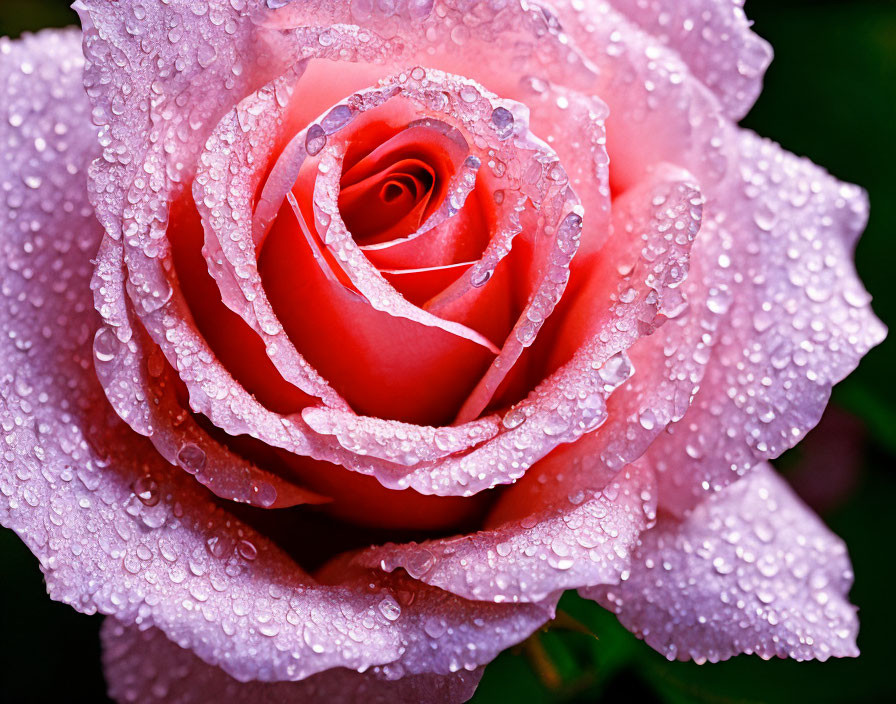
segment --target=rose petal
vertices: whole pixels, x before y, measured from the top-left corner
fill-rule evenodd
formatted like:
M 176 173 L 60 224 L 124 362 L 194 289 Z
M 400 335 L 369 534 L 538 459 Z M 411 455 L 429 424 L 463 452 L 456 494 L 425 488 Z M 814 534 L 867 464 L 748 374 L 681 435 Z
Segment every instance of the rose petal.
M 606 148 L 611 161 L 610 181 L 614 191 L 621 192 L 643 179 L 644 173 L 662 161 L 688 169 L 704 185 L 720 180 L 727 169 L 724 145 L 718 137 L 724 118 L 717 98 L 693 76 L 684 60 L 655 38 L 645 33 L 606 2 L 571 3 L 561 0 L 557 3 L 558 15 L 544 9 L 553 34 L 563 38 L 565 64 L 576 69 L 554 80 L 559 85 L 574 88 L 585 94 L 598 94 L 610 109 L 606 124 Z M 545 71 L 534 73 L 543 80 Z
M 371 704 L 458 704 L 472 697 L 483 670 L 461 671 L 447 675 L 415 675 L 391 680 L 371 670 L 363 674 L 342 668 L 329 670 L 299 682 L 240 682 L 167 639 L 158 629 L 140 630 L 132 626 L 126 626 L 109 617 L 102 626 L 103 662 L 110 697 L 122 703 L 156 704 L 281 704 L 288 701 L 322 701 L 343 704 L 362 701 Z
M 97 305 L 107 323 L 119 328 L 119 338 L 128 340 L 128 306 L 132 304 L 145 328 L 190 389 L 190 404 L 232 435 L 244 434 L 251 425 L 255 432 L 279 436 L 279 446 L 307 447 L 309 430 L 266 413 L 219 363 L 204 339 L 198 334 L 182 296 L 170 283 L 171 260 L 164 237 L 168 215 L 167 199 L 176 197 L 195 166 L 200 148 L 224 109 L 286 69 L 288 61 L 270 65 L 259 45 L 258 30 L 245 13 L 222 1 L 197 16 L 186 3 L 147 3 L 142 19 L 116 5 L 90 0 L 76 4 L 82 19 L 86 57 L 85 85 L 96 107 L 93 118 L 103 122 L 104 156 L 92 167 L 90 186 L 98 217 L 112 240 L 122 244 L 127 271 L 115 271 L 116 259 L 97 263 Z M 157 81 L 133 80 L 148 46 L 165 47 L 151 58 L 153 75 L 165 76 Z M 252 66 L 241 66 L 239 57 L 254 56 Z M 235 395 L 232 405 L 219 402 L 229 394 Z M 339 406 L 337 395 L 320 393 Z M 119 291 L 126 280 L 128 296 Z
M 296 83 L 301 75 L 301 69 L 293 69 L 244 99 L 218 123 L 200 155 L 192 192 L 204 232 L 203 263 L 217 284 L 217 294 L 228 308 L 239 315 L 263 344 L 265 352 L 280 374 L 267 374 L 272 379 L 262 385 L 264 389 L 288 386 L 284 380 L 328 405 L 346 409 L 346 404 L 330 386 L 296 350 L 273 311 L 262 287 L 256 266 L 257 253 L 251 238 L 253 195 L 263 181 L 263 165 L 281 145 L 278 136 L 283 127 Z M 234 325 L 219 312 L 211 323 L 224 330 L 225 340 L 235 336 Z M 292 405 L 289 411 L 295 412 L 307 402 Z M 187 300 L 195 310 L 197 294 Z M 233 360 L 228 360 L 227 369 L 234 369 Z M 207 298 L 213 291 L 204 291 L 200 293 Z M 173 220 L 174 227 L 183 227 L 182 223 Z M 176 258 L 179 253 L 175 243 L 173 254 Z M 189 252 L 180 255 L 182 260 Z
M 566 589 L 588 585 L 617 583 L 629 566 L 630 552 L 637 544 L 640 533 L 652 524 L 655 489 L 649 469 L 633 467 L 608 480 L 599 490 L 579 488 L 556 502 L 545 503 L 528 515 L 473 534 L 418 543 L 392 544 L 372 547 L 349 559 L 358 564 L 391 572 L 399 568 L 421 581 L 470 599 L 499 602 L 537 602 Z M 588 457 L 561 451 L 542 462 L 555 462 L 560 469 L 581 474 L 598 471 Z
M 95 335 L 93 345 L 96 372 L 107 398 L 117 413 L 135 431 L 149 438 L 161 456 L 195 476 L 197 480 L 221 498 L 269 508 L 278 508 L 306 503 L 324 503 L 327 498 L 278 477 L 241 458 L 213 439 L 182 406 L 175 393 L 179 381 L 158 349 L 148 352 L 154 346 L 141 329 L 125 343 L 118 338 L 115 328 L 102 325 Z
M 147 441 L 130 432 L 108 405 L 92 371 L 92 336 L 99 323 L 90 301 L 91 258 L 102 233 L 91 214 L 84 183 L 84 169 L 97 150 L 87 102 L 80 84 L 82 60 L 77 32 L 48 32 L 4 46 L 0 68 L 11 116 L 22 115 L 0 123 L 4 144 L 22 146 L 7 154 L 10 173 L 17 175 L 18 198 L 2 202 L 4 223 L 29 222 L 29 228 L 5 227 L 2 245 L 9 272 L 5 286 L 18 294 L 2 299 L 3 357 L 15 361 L 19 376 L 5 380 L 0 395 L 0 413 L 12 451 L 4 459 L 0 512 L 3 524 L 16 530 L 41 560 L 51 596 L 87 612 L 100 611 L 185 628 L 209 628 L 200 612 L 214 603 L 215 585 L 233 585 L 232 595 L 255 588 L 246 567 L 269 562 L 266 546 L 253 544 L 251 532 L 241 533 L 190 478 L 161 461 Z M 218 627 L 198 639 L 207 642 L 206 651 L 236 646 L 240 638 L 229 638 Z M 229 596 L 218 616 L 229 615 L 231 625 L 246 617 L 233 612 Z M 31 170 L 40 164 L 46 181 L 32 181 Z M 211 565 L 210 549 L 223 556 Z M 26 75 L 20 67 L 27 64 L 37 70 Z
M 549 240 L 566 235 L 559 255 L 547 246 L 537 256 L 558 260 L 564 253 L 569 259 L 575 251 L 578 240 L 561 223 L 578 201 L 566 185 L 566 176 L 548 147 L 526 143 L 534 141 L 523 122 L 514 132 L 513 148 L 508 148 L 482 116 L 500 109 L 509 112 L 504 103 L 470 81 L 432 70 L 416 69 L 383 85 L 391 90 L 386 100 L 398 94 L 418 104 L 421 109 L 436 110 L 462 125 L 466 132 L 481 139 L 509 162 L 510 172 L 502 175 L 511 184 L 525 169 L 526 182 L 517 188 L 531 200 L 540 204 L 540 214 L 558 229 Z M 452 332 L 457 323 L 447 322 L 390 294 L 391 288 L 361 252 L 343 223 L 334 195 L 338 190 L 341 157 L 334 147 L 326 146 L 321 165 L 326 167 L 318 177 L 314 195 L 315 221 L 321 238 L 352 282 L 374 307 L 428 325 L 435 325 Z M 515 233 L 498 231 L 482 258 L 469 272 L 469 286 L 475 287 L 484 283 L 510 248 L 508 243 Z M 545 317 L 549 314 L 551 299 L 558 297 L 566 281 L 544 263 L 538 293 L 529 307 Z M 481 159 L 470 156 L 465 163 L 473 170 L 478 170 Z M 434 104 L 433 92 L 436 87 L 441 88 L 439 104 Z M 379 106 L 384 99 L 374 92 L 372 105 Z M 467 330 L 454 333 L 475 340 Z M 533 326 L 533 314 L 526 323 L 527 329 Z M 509 352 L 512 344 L 501 351 L 502 356 Z M 361 110 L 369 109 L 362 101 Z
M 712 192 L 706 210 L 719 213 L 698 245 L 710 265 L 683 286 L 684 294 L 695 288 L 707 291 L 706 306 L 717 320 L 707 332 L 711 337 L 708 366 L 690 411 L 652 446 L 647 457 L 659 474 L 661 507 L 681 514 L 708 492 L 721 488 L 762 460 L 774 457 L 798 442 L 818 421 L 830 395 L 831 386 L 852 371 L 861 357 L 884 337 L 885 329 L 868 306 L 870 298 L 855 274 L 852 248 L 867 219 L 867 201 L 861 189 L 837 181 L 815 165 L 745 131 L 735 136 L 740 149 L 739 171 Z
M 855 643 L 858 626 L 855 609 L 845 598 L 854 578 L 843 542 L 831 533 L 767 464 L 760 465 L 748 476 L 709 498 L 682 521 L 664 517 L 644 538 L 643 546 L 637 550 L 630 577 L 617 586 L 582 590 L 583 596 L 595 599 L 617 613 L 622 623 L 671 660 L 720 661 L 741 653 L 755 653 L 766 659 L 777 656 L 805 660 L 859 655 Z
M 446 194 L 451 174 L 459 168 L 467 153 L 454 140 L 444 135 L 438 130 L 419 125 L 409 127 L 378 146 L 374 144 L 372 151 L 344 172 L 340 180 L 339 208 L 350 231 L 361 245 L 382 245 L 411 234 L 438 208 Z M 390 200 L 385 198 L 381 187 L 391 179 L 396 183 L 407 183 L 404 196 Z
M 718 95 L 730 119 L 739 120 L 746 114 L 760 93 L 764 73 L 772 58 L 772 51 L 769 44 L 750 30 L 751 23 L 746 17 L 740 0 L 688 0 L 667 3 L 656 0 L 612 0 L 612 5 L 652 36 L 677 52 L 688 65 L 691 72 Z M 561 7 L 567 3 L 559 1 Z
M 426 309 L 427 302 L 462 276 L 473 264 L 472 260 L 440 266 L 399 269 L 380 269 L 381 274 L 395 288 L 400 291 L 405 298 L 420 307 Z M 495 338 L 484 331 L 486 336 L 493 340 Z M 470 327 L 481 327 L 467 324 Z
M 324 408 L 310 407 L 303 410 L 302 418 L 317 433 L 335 436 L 341 446 L 356 454 L 377 457 L 400 465 L 411 466 L 424 462 L 429 462 L 470 449 L 493 438 L 500 431 L 500 422 L 497 416 L 491 416 L 466 424 L 462 427 L 431 427 L 400 423 L 369 417 L 360 417 L 353 414 Z

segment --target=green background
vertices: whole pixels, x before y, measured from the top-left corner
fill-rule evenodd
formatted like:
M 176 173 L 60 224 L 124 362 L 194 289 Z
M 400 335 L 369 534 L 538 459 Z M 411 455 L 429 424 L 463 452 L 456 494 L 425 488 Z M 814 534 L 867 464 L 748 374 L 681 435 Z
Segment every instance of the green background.
M 716 665 L 668 662 L 620 627 L 611 614 L 570 594 L 560 603 L 572 628 L 559 626 L 502 655 L 487 670 L 474 702 L 663 702 L 674 704 L 693 702 L 770 703 L 896 701 L 896 681 L 892 659 L 896 620 L 893 616 L 894 532 L 890 517 L 896 505 L 896 484 L 892 470 L 896 456 L 896 338 L 894 334 L 863 361 L 858 371 L 836 388 L 824 431 L 810 434 L 801 446 L 776 462 L 799 488 L 815 485 L 807 499 L 818 504 L 827 523 L 848 542 L 857 578 L 851 597 L 860 609 L 859 659 L 801 663 L 744 656 Z M 891 329 L 896 327 L 896 286 L 892 286 L 896 253 L 896 3 L 880 1 L 800 2 L 793 0 L 750 0 L 746 7 L 758 33 L 770 41 L 776 54 L 759 101 L 743 124 L 826 167 L 835 176 L 864 186 L 871 195 L 871 220 L 857 251 L 858 271 L 874 297 L 874 309 Z M 36 560 L 10 531 L 0 529 L 0 701 L 25 702 L 61 700 L 106 701 L 99 660 L 98 617 L 86 617 L 47 598 Z M 0 0 L 0 34 L 16 36 L 23 31 L 75 23 L 75 16 L 61 0 Z M 839 464 L 836 477 L 818 463 L 832 443 L 853 448 Z M 835 486 L 836 481 L 846 486 L 827 499 L 815 498 L 816 489 Z

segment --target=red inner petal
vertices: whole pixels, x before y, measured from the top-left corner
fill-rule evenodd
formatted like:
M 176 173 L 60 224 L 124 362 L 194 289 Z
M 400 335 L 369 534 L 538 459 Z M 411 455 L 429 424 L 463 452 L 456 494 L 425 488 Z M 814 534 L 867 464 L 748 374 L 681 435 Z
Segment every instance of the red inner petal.
M 357 242 L 362 245 L 383 242 L 405 236 L 416 231 L 431 212 L 430 206 L 438 176 L 434 169 L 419 159 L 410 158 L 401 160 L 387 168 L 358 182 L 342 188 L 339 198 L 340 212 L 347 227 Z
M 353 134 L 343 167 L 338 204 L 342 218 L 355 240 L 362 245 L 378 244 L 411 235 L 435 212 L 444 200 L 450 180 L 467 152 L 463 146 L 433 127 L 419 125 L 406 128 L 377 143 L 371 140 L 383 138 L 381 130 L 370 130 L 368 125 L 357 134 Z

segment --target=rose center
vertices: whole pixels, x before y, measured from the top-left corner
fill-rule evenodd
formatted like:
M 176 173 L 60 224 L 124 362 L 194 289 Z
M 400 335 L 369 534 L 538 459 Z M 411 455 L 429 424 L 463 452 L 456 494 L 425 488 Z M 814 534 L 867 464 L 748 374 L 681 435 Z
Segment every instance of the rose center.
M 429 211 L 429 205 L 439 180 L 435 170 L 420 159 L 404 159 L 368 176 L 358 179 L 357 174 L 363 162 L 346 172 L 342 177 L 339 204 L 340 212 L 348 229 L 359 244 L 371 244 L 409 235 L 418 228 Z
M 363 138 L 354 142 L 345 159 L 338 201 L 341 216 L 348 230 L 359 245 L 375 245 L 407 237 L 417 231 L 442 203 L 452 177 L 462 160 L 465 150 L 440 131 L 427 126 L 411 125 L 394 133 L 375 146 Z

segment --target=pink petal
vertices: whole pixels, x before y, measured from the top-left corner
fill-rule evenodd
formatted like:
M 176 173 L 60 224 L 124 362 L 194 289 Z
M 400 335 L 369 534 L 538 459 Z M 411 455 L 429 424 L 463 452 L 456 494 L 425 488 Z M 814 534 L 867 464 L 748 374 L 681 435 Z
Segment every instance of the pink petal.
M 373 704 L 448 704 L 465 702 L 473 695 L 482 673 L 481 669 L 470 671 L 463 670 L 447 675 L 414 675 L 392 680 L 376 668 L 363 673 L 341 668 L 326 671 L 299 682 L 240 682 L 176 645 L 156 629 L 142 631 L 108 617 L 102 628 L 104 670 L 110 697 L 123 704 L 282 704 L 286 702 L 331 702 L 335 704 L 362 702 Z
M 722 177 L 727 167 L 723 145 L 717 138 L 724 119 L 717 97 L 692 74 L 683 58 L 640 29 L 606 2 L 572 3 L 560 0 L 556 16 L 546 6 L 542 11 L 551 30 L 547 36 L 561 38 L 565 76 L 556 78 L 547 75 L 547 70 L 537 71 L 534 75 L 600 98 L 610 108 L 606 124 L 606 148 L 611 162 L 610 181 L 614 192 L 620 192 L 641 180 L 649 169 L 661 162 L 678 165 L 690 171 L 704 187 Z M 547 37 L 542 50 L 552 47 Z
M 382 302 L 374 307 L 368 297 L 338 278 L 346 276 L 341 271 L 328 277 L 329 263 L 316 235 L 309 232 L 306 238 L 294 228 L 295 219 L 290 222 L 281 216 L 266 240 L 260 266 L 267 293 L 288 335 L 294 340 L 304 355 L 352 405 L 356 413 L 398 421 L 437 425 L 445 424 L 494 355 L 494 345 L 470 328 L 428 314 L 429 324 L 422 319 L 424 312 L 405 299 L 377 273 Z M 296 268 L 306 273 L 300 280 L 293 276 Z M 365 295 L 373 292 L 366 286 Z
M 560 500 L 542 506 L 525 517 L 508 521 L 497 527 L 472 534 L 415 543 L 374 546 L 351 558 L 353 562 L 391 572 L 401 568 L 416 579 L 469 599 L 498 602 L 537 602 L 568 589 L 588 585 L 617 583 L 629 566 L 630 552 L 637 545 L 640 533 L 652 524 L 655 489 L 649 469 L 632 467 L 621 472 L 599 489 L 576 489 Z M 574 449 L 570 452 L 559 452 L 556 462 L 558 472 L 599 472 L 587 456 L 577 455 Z
M 494 365 L 504 369 L 511 367 L 526 340 L 533 340 L 539 326 L 534 322 L 548 316 L 565 285 L 566 278 L 562 271 L 576 250 L 581 216 L 571 213 L 579 201 L 568 186 L 568 178 L 551 150 L 537 143 L 528 130 L 522 107 L 499 99 L 470 81 L 435 71 L 416 69 L 409 76 L 405 74 L 384 84 L 394 94 L 411 101 L 421 110 L 436 110 L 466 134 L 487 146 L 477 150 L 482 156 L 503 162 L 507 171 L 490 178 L 489 185 L 514 203 L 523 195 L 534 203 L 549 227 L 557 229 L 546 240 L 557 245 L 540 247 L 535 256 L 539 263 L 537 290 L 516 327 L 516 334 L 502 348 Z M 491 347 L 497 353 L 498 349 L 485 339 L 455 323 L 432 314 L 433 306 L 423 310 L 394 295 L 394 291 L 361 252 L 343 223 L 333 196 L 338 190 L 341 157 L 334 147 L 326 146 L 322 162 L 329 168 L 317 179 L 314 202 L 317 227 L 320 235 L 354 285 L 375 308 L 428 325 L 435 325 Z M 448 297 L 452 299 L 484 284 L 511 247 L 511 240 L 519 231 L 519 225 L 511 229 L 499 219 L 496 233 L 480 260 L 461 281 L 460 291 Z M 505 134 L 495 127 L 495 120 L 485 118 L 497 114 L 511 115 L 512 130 Z M 474 173 L 479 169 L 482 159 L 473 155 L 464 164 Z M 436 86 L 441 89 L 442 104 L 433 107 L 430 91 Z M 451 216 L 453 200 L 450 196 L 443 207 L 446 211 L 442 217 Z M 540 245 L 541 225 L 528 234 Z M 379 106 L 384 99 L 374 94 L 373 106 Z M 362 97 L 360 110 L 367 109 Z M 465 420 L 479 416 L 477 411 Z M 566 225 L 565 217 L 575 223 Z
M 463 452 L 491 439 L 497 435 L 501 427 L 499 418 L 493 415 L 457 427 L 447 426 L 438 428 L 397 422 L 371 417 L 360 417 L 351 413 L 316 407 L 303 409 L 302 418 L 316 433 L 334 436 L 341 446 L 352 453 L 376 457 L 399 465 L 412 466 L 425 462 L 431 462 L 453 454 Z
M 178 375 L 188 388 L 190 405 L 193 410 L 204 414 L 217 427 L 234 436 L 249 434 L 262 439 L 270 445 L 309 454 L 317 436 L 309 430 L 299 416 L 293 416 L 294 421 L 266 409 L 219 364 L 208 364 L 215 357 L 208 344 L 197 330 L 182 299 L 175 297 L 179 317 L 165 319 L 171 324 L 171 337 L 162 335 L 159 347 L 169 364 L 179 363 Z M 136 317 L 125 289 L 126 276 L 122 266 L 122 247 L 107 234 L 99 251 L 96 271 L 91 285 L 94 289 L 96 305 L 107 327 L 115 330 L 115 337 L 121 344 L 130 344 L 135 334 L 131 321 Z M 141 434 L 151 435 L 145 423 L 137 420 L 147 410 L 139 408 L 140 401 L 152 392 L 145 387 L 148 380 L 144 370 L 151 362 L 153 340 L 141 345 L 133 344 L 130 354 L 143 350 L 139 359 L 123 360 L 128 363 L 102 365 L 101 380 L 110 399 L 117 399 L 116 406 Z M 106 337 L 106 347 L 114 349 L 114 339 Z M 171 428 L 160 427 L 160 434 L 170 436 Z M 109 354 L 101 351 L 101 357 Z M 204 448 L 207 455 L 212 451 Z
M 769 465 L 761 464 L 748 476 L 709 498 L 682 521 L 664 517 L 644 538 L 643 546 L 637 550 L 630 577 L 617 586 L 581 590 L 583 596 L 595 599 L 617 613 L 622 623 L 671 660 L 720 661 L 741 653 L 755 653 L 764 658 L 787 657 L 802 660 L 859 655 L 855 643 L 858 626 L 855 608 L 845 598 L 854 578 L 844 544 L 803 504 Z
M 129 340 L 129 308 L 138 315 L 144 327 L 189 388 L 192 407 L 233 436 L 251 431 L 276 438 L 274 445 L 307 450 L 310 432 L 301 423 L 284 425 L 279 416 L 265 411 L 216 360 L 207 343 L 198 335 L 180 290 L 172 286 L 170 253 L 164 237 L 170 203 L 189 180 L 207 136 L 226 110 L 252 91 L 287 69 L 286 59 L 273 65 L 260 45 L 259 31 L 244 12 L 235 10 L 230 3 L 219 3 L 200 16 L 181 3 L 145 3 L 142 19 L 116 4 L 88 0 L 77 4 L 84 27 L 84 49 L 88 60 L 84 81 L 94 105 L 93 118 L 103 122 L 104 155 L 92 168 L 90 186 L 98 218 L 123 255 L 110 250 L 98 264 L 96 282 L 97 306 L 107 324 L 117 328 L 119 340 Z M 151 70 L 158 80 L 133 79 L 146 69 L 142 63 L 146 45 L 161 48 L 151 57 Z M 321 390 L 321 395 L 338 405 L 338 398 Z M 249 66 L 241 64 L 243 57 L 255 57 Z M 231 393 L 234 398 L 228 405 L 219 402 Z
M 827 403 L 832 385 L 848 374 L 868 350 L 883 339 L 886 330 L 870 310 L 869 297 L 854 272 L 853 246 L 867 219 L 867 200 L 859 188 L 837 181 L 817 167 L 746 131 L 731 136 L 739 147 L 739 170 L 711 191 L 706 211 L 725 214 L 706 227 L 695 249 L 706 266 L 682 287 L 686 296 L 693 289 L 705 291 L 707 308 L 715 320 L 705 328 L 711 342 L 703 353 L 709 360 L 699 391 L 689 412 L 653 445 L 646 456 L 659 474 L 661 507 L 681 514 L 710 491 L 717 490 L 746 472 L 752 466 L 793 446 L 817 423 Z
M 687 64 L 690 71 L 717 94 L 730 118 L 737 121 L 746 114 L 760 93 L 764 72 L 772 58 L 772 48 L 749 28 L 751 24 L 744 13 L 741 0 L 680 0 L 670 3 L 659 0 L 611 0 L 611 4 L 649 34 L 678 53 Z M 559 5 L 566 5 L 560 0 Z
M 346 404 L 296 350 L 277 318 L 266 295 L 256 266 L 257 254 L 252 235 L 254 196 L 265 175 L 264 164 L 275 156 L 275 149 L 282 147 L 279 139 L 294 90 L 302 72 L 295 68 L 245 98 L 218 123 L 199 157 L 197 172 L 192 188 L 195 204 L 202 218 L 205 235 L 204 255 L 211 274 L 217 282 L 222 301 L 245 320 L 265 344 L 266 351 L 282 377 L 308 394 L 320 398 L 325 404 L 338 408 L 348 408 Z
M 239 457 L 210 436 L 182 406 L 176 395 L 178 379 L 161 353 L 139 327 L 127 343 L 121 342 L 114 327 L 102 326 L 95 335 L 93 345 L 96 372 L 107 398 L 117 413 L 135 431 L 149 438 L 160 455 L 173 464 L 194 475 L 198 481 L 221 498 L 268 508 L 278 508 L 306 503 L 324 503 L 327 498 L 278 477 Z
M 6 154 L 12 190 L 3 202 L 4 250 L 8 271 L 0 317 L 3 327 L 1 354 L 17 372 L 0 387 L 0 419 L 8 448 L 0 477 L 0 521 L 17 532 L 42 562 L 50 596 L 89 614 L 98 611 L 145 628 L 155 626 L 206 661 L 241 679 L 296 680 L 333 667 L 389 666 L 390 676 L 477 669 L 511 643 L 519 642 L 551 616 L 553 605 L 480 605 L 395 575 L 386 577 L 364 572 L 346 573 L 338 585 L 319 585 L 271 542 L 221 508 L 211 494 L 180 469 L 166 463 L 147 440 L 132 432 L 111 409 L 93 372 L 93 336 L 99 325 L 89 291 L 91 260 L 102 236 L 87 202 L 83 170 L 98 148 L 80 82 L 82 62 L 76 33 L 47 33 L 3 46 L 0 73 L 10 112 L 0 124 L 4 144 L 21 147 Z

